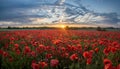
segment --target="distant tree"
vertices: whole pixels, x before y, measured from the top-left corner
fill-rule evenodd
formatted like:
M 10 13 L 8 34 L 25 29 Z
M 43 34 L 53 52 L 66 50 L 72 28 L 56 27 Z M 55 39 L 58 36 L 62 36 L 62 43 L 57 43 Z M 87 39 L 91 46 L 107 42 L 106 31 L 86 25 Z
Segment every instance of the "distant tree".
M 109 27 L 106 29 L 114 29 L 114 27 Z
M 69 26 L 66 26 L 65 29 L 69 29 Z
M 97 27 L 97 31 L 106 31 L 106 29 L 105 28 Z
M 7 29 L 11 29 L 10 25 L 9 27 L 8 25 Z
M 97 27 L 97 31 L 102 31 L 102 28 L 101 27 Z

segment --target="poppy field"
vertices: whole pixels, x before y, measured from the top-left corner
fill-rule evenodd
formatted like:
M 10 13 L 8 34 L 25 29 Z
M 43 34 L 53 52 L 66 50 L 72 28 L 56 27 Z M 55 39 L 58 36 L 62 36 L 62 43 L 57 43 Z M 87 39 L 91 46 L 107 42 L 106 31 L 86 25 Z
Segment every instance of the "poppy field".
M 1 69 L 120 69 L 120 32 L 110 31 L 94 31 L 76 30 L 18 30 L 14 31 L 1 31 L 0 34 L 0 65 Z

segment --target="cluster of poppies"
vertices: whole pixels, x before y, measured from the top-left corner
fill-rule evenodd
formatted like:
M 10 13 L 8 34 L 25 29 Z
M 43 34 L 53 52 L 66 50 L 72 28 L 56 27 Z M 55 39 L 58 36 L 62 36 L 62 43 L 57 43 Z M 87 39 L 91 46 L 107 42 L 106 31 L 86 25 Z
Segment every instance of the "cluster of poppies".
M 4 31 L 0 32 L 0 65 L 1 69 L 120 69 L 120 32 L 100 31 L 93 31 L 75 30 L 20 30 L 16 31 Z

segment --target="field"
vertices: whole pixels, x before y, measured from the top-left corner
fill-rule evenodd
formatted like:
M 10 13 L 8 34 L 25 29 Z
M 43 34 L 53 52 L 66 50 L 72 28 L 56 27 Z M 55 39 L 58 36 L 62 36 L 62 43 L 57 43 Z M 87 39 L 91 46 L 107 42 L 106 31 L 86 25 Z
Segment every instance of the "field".
M 75 30 L 17 30 L 13 31 L 1 31 L 0 34 L 0 65 L 1 69 L 120 69 L 120 32 L 116 31 L 95 31 Z

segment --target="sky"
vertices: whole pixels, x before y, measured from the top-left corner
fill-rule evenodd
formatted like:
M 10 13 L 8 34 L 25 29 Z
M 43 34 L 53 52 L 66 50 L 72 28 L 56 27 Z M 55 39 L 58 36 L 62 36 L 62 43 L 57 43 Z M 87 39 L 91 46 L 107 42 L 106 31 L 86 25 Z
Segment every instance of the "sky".
M 120 27 L 120 10 L 119 6 L 120 0 L 0 0 L 0 27 L 6 27 L 11 26 L 16 27 L 31 26 L 29 27 L 36 26 L 57 26 L 60 24 L 64 24 L 72 26 L 79 26 L 79 27 L 83 26 L 98 27 L 96 26 L 107 27 Z

